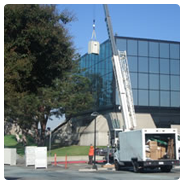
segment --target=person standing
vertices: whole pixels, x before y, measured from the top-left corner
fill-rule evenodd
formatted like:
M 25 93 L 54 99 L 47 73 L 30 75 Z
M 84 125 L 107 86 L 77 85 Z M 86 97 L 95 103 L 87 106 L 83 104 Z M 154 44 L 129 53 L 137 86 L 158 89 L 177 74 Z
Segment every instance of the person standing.
M 92 160 L 94 155 L 94 148 L 91 144 L 90 147 L 89 152 L 88 157 L 89 155 L 89 160 L 88 164 L 92 164 Z

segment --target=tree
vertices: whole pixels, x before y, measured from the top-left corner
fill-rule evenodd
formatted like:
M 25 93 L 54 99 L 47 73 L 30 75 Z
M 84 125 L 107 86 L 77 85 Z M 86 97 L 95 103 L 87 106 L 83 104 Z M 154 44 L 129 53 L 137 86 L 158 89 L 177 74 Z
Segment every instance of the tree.
M 58 13 L 55 5 L 5 5 L 4 28 L 4 48 L 5 53 L 4 72 L 4 91 L 5 113 L 5 118 L 10 118 L 16 120 L 24 128 L 30 128 L 34 122 L 36 124 L 41 123 L 42 135 L 42 139 L 44 137 L 47 121 L 52 115 L 61 116 L 65 113 L 68 118 L 80 111 L 84 110 L 89 108 L 93 102 L 92 96 L 89 92 L 90 82 L 84 77 L 80 76 L 78 65 L 79 58 L 74 49 L 71 37 L 68 32 L 65 25 L 73 20 L 74 16 L 67 11 Z

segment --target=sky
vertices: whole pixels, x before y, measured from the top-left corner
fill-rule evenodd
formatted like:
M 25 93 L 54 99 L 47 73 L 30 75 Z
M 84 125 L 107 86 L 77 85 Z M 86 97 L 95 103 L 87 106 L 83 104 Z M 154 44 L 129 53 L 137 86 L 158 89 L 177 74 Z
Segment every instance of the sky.
M 180 41 L 180 9 L 179 5 L 175 4 L 109 4 L 108 6 L 112 24 L 114 35 L 115 33 L 119 36 L 141 38 L 156 39 L 163 40 L 176 41 Z M 72 40 L 76 49 L 79 54 L 83 55 L 87 53 L 88 47 L 88 43 L 91 39 L 93 27 L 93 19 L 95 19 L 95 24 L 97 40 L 101 43 L 108 39 L 107 29 L 106 27 L 104 10 L 102 4 L 58 4 L 57 7 L 58 11 L 60 12 L 66 9 L 75 15 L 75 21 L 71 22 L 67 27 L 69 34 L 73 37 Z M 57 119 L 53 117 L 53 120 L 48 121 L 47 127 L 55 128 L 59 124 L 64 121 L 64 118 Z
M 158 5 L 150 4 L 112 4 L 108 5 L 112 23 L 114 34 L 117 33 L 118 36 L 133 37 L 145 38 L 165 40 L 176 41 L 180 41 L 180 8 L 178 5 L 168 4 L 156 4 Z M 101 43 L 108 39 L 107 31 L 103 6 L 102 4 L 67 4 L 61 4 L 56 7 L 61 11 L 67 9 L 75 14 L 76 18 L 74 22 L 70 23 L 67 27 L 70 33 L 73 37 L 73 40 L 78 52 L 82 55 L 87 52 L 87 45 L 92 35 L 92 29 L 93 19 L 95 19 L 96 25 L 96 30 L 97 40 Z

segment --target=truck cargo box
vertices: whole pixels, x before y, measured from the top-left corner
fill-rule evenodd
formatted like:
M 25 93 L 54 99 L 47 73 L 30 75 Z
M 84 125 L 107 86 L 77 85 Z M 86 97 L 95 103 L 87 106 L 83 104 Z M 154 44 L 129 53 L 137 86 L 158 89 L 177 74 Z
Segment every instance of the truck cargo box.
M 167 159 L 174 160 L 178 160 L 178 154 L 177 149 L 178 151 L 177 138 L 177 130 L 175 129 L 161 129 L 157 128 L 159 129 L 146 129 L 136 130 L 124 132 L 119 133 L 119 143 L 118 147 L 119 161 L 125 162 L 130 160 L 131 162 L 132 158 L 136 158 L 138 162 L 139 161 L 158 160 Z

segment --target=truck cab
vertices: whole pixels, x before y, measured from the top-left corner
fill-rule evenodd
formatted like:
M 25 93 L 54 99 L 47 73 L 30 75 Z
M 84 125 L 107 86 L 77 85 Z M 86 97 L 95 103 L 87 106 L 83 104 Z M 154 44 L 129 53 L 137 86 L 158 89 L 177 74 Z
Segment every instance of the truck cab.
M 117 146 L 117 145 L 119 138 L 119 133 L 124 131 L 122 130 L 124 129 L 113 129 L 110 131 L 111 143 L 112 148 L 116 148 Z

